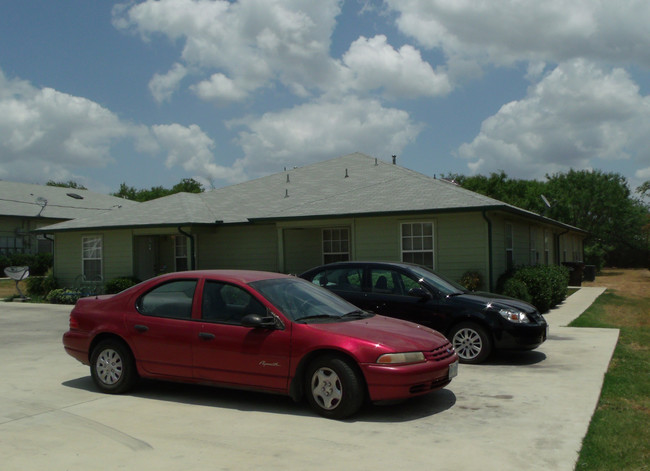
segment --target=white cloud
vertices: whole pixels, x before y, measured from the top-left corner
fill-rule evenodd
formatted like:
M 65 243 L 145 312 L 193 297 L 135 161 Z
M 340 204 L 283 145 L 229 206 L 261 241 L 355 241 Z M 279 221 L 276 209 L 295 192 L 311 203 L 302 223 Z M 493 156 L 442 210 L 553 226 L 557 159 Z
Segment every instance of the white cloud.
M 361 37 L 352 43 L 351 47 L 343 57 L 343 62 L 350 70 L 352 75 L 350 87 L 360 91 L 382 89 L 387 97 L 398 98 L 411 98 L 444 95 L 451 91 L 451 85 L 445 73 L 436 73 L 428 62 L 423 61 L 419 51 L 409 45 L 404 45 L 398 51 L 388 44 L 386 36 L 379 35 L 372 38 Z
M 131 128 L 123 123 L 110 111 L 89 100 L 59 92 L 50 88 L 39 89 L 22 80 L 8 80 L 0 70 L 0 161 L 4 170 L 4 177 L 25 171 L 29 178 L 36 180 L 49 179 L 53 174 L 60 178 L 70 178 L 73 174 L 70 169 L 80 167 L 102 167 L 111 162 L 110 149 L 113 140 L 136 136 L 140 130 Z
M 159 103 L 170 100 L 170 99 L 173 94 L 179 87 L 181 81 L 187 74 L 187 69 L 181 64 L 176 63 L 166 74 L 155 74 L 153 78 L 150 81 L 149 88 L 155 100 Z
M 245 178 L 242 167 L 237 163 L 231 168 L 218 165 L 212 151 L 214 143 L 197 125 L 183 126 L 178 124 L 147 126 L 123 122 L 111 111 L 87 99 L 73 96 L 48 88 L 39 89 L 22 80 L 7 80 L 0 69 L 0 178 L 7 178 L 43 182 L 50 179 L 83 181 L 79 174 L 85 168 L 101 168 L 115 163 L 112 153 L 116 147 L 126 141 L 132 143 L 135 150 L 129 157 L 134 159 L 142 152 L 154 155 L 164 154 L 168 168 L 178 166 L 205 179 L 222 179 L 228 181 L 240 181 Z
M 220 179 L 232 182 L 237 182 L 246 179 L 241 164 L 237 163 L 231 168 L 222 166 L 215 163 L 215 158 L 212 151 L 215 142 L 196 125 L 191 125 L 187 127 L 176 124 L 171 125 L 158 125 L 152 126 L 152 132 L 167 155 L 165 164 L 169 168 L 179 166 L 203 179 Z
M 114 9 L 114 25 L 120 29 L 136 31 L 146 38 L 160 33 L 173 40 L 183 41 L 182 62 L 204 77 L 193 89 L 204 99 L 238 99 L 277 80 L 293 90 L 303 91 L 325 86 L 337 69 L 336 63 L 329 56 L 330 36 L 336 24 L 335 19 L 340 12 L 340 0 L 243 0 L 237 2 L 197 0 L 150 0 L 131 6 L 122 6 Z
M 347 96 L 337 101 L 309 103 L 276 113 L 267 113 L 260 117 L 252 117 L 231 122 L 230 127 L 245 126 L 248 130 L 239 132 L 238 144 L 244 149 L 246 167 L 255 173 L 261 174 L 280 170 L 285 166 L 295 166 L 357 151 L 361 151 L 376 156 L 387 156 L 400 153 L 404 147 L 414 141 L 421 129 L 420 125 L 413 123 L 406 111 L 383 107 L 378 101 Z
M 583 59 L 561 64 L 530 89 L 526 98 L 503 105 L 498 113 L 483 121 L 480 134 L 470 143 L 462 145 L 457 152 L 459 156 L 470 161 L 469 167 L 473 172 L 482 174 L 503 169 L 511 176 L 526 178 L 540 178 L 549 173 L 565 171 L 571 168 L 600 168 L 603 163 L 619 159 L 635 159 L 640 162 L 650 162 L 649 141 L 646 128 L 650 115 L 650 98 L 639 95 L 639 88 L 622 69 L 606 71 Z
M 487 1 L 453 0 L 384 0 L 398 14 L 397 25 L 403 33 L 415 39 L 424 47 L 442 49 L 447 56 L 471 58 L 483 63 L 508 64 L 521 60 L 559 62 L 577 58 L 607 61 L 614 64 L 628 64 L 634 62 L 650 66 L 650 34 L 647 26 L 650 19 L 650 3 L 643 0 L 624 0 L 619 2 L 584 0 L 547 0 L 539 3 L 526 0 L 495 0 Z

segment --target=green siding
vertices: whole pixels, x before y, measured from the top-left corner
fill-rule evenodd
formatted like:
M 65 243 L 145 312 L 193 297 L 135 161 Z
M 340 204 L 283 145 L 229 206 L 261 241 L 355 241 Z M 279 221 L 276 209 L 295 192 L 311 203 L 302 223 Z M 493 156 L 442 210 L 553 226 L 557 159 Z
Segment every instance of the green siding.
M 277 231 L 275 225 L 220 226 L 213 231 L 201 232 L 197 245 L 198 269 L 249 269 L 273 271 L 278 271 L 278 253 Z
M 322 228 L 309 228 L 307 229 L 286 229 L 283 231 L 284 245 L 284 272 L 298 274 L 312 267 L 323 263 L 322 250 Z

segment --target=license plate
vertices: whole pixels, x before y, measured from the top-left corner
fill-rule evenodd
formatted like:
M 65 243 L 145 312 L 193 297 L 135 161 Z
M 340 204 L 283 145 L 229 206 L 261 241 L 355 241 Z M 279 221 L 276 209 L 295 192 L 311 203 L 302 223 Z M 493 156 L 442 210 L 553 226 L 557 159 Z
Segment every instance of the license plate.
M 449 365 L 449 374 L 448 376 L 450 380 L 458 375 L 458 361 Z

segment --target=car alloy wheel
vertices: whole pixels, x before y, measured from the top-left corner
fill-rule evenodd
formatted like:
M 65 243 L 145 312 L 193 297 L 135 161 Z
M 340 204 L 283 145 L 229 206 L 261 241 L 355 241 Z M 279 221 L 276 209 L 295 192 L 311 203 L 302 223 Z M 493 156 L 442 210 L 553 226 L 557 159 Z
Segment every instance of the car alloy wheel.
M 459 357 L 461 362 L 466 363 L 481 363 L 491 354 L 492 346 L 490 339 L 484 329 L 479 325 L 472 323 L 462 323 L 453 328 L 450 334 L 451 342 Z
M 365 392 L 363 383 L 355 368 L 345 359 L 331 355 L 325 355 L 314 360 L 309 366 L 305 380 L 308 400 L 313 409 L 326 418 L 342 419 L 351 415 L 359 410 L 365 398 Z
M 121 341 L 117 339 L 109 339 L 101 342 L 93 349 L 90 361 L 91 376 L 97 387 L 103 392 L 116 394 L 124 392 L 132 388 L 138 378 L 135 362 L 129 348 Z

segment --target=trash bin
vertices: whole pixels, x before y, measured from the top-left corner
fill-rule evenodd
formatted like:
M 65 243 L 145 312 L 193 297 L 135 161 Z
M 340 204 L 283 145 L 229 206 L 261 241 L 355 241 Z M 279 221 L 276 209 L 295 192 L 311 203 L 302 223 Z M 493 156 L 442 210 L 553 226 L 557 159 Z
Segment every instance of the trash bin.
M 596 273 L 596 266 L 594 265 L 585 265 L 584 267 L 583 276 L 583 280 L 586 281 L 595 281 Z
M 566 266 L 569 270 L 569 286 L 580 286 L 583 278 L 583 272 L 585 265 L 583 262 L 563 262 L 562 265 Z

